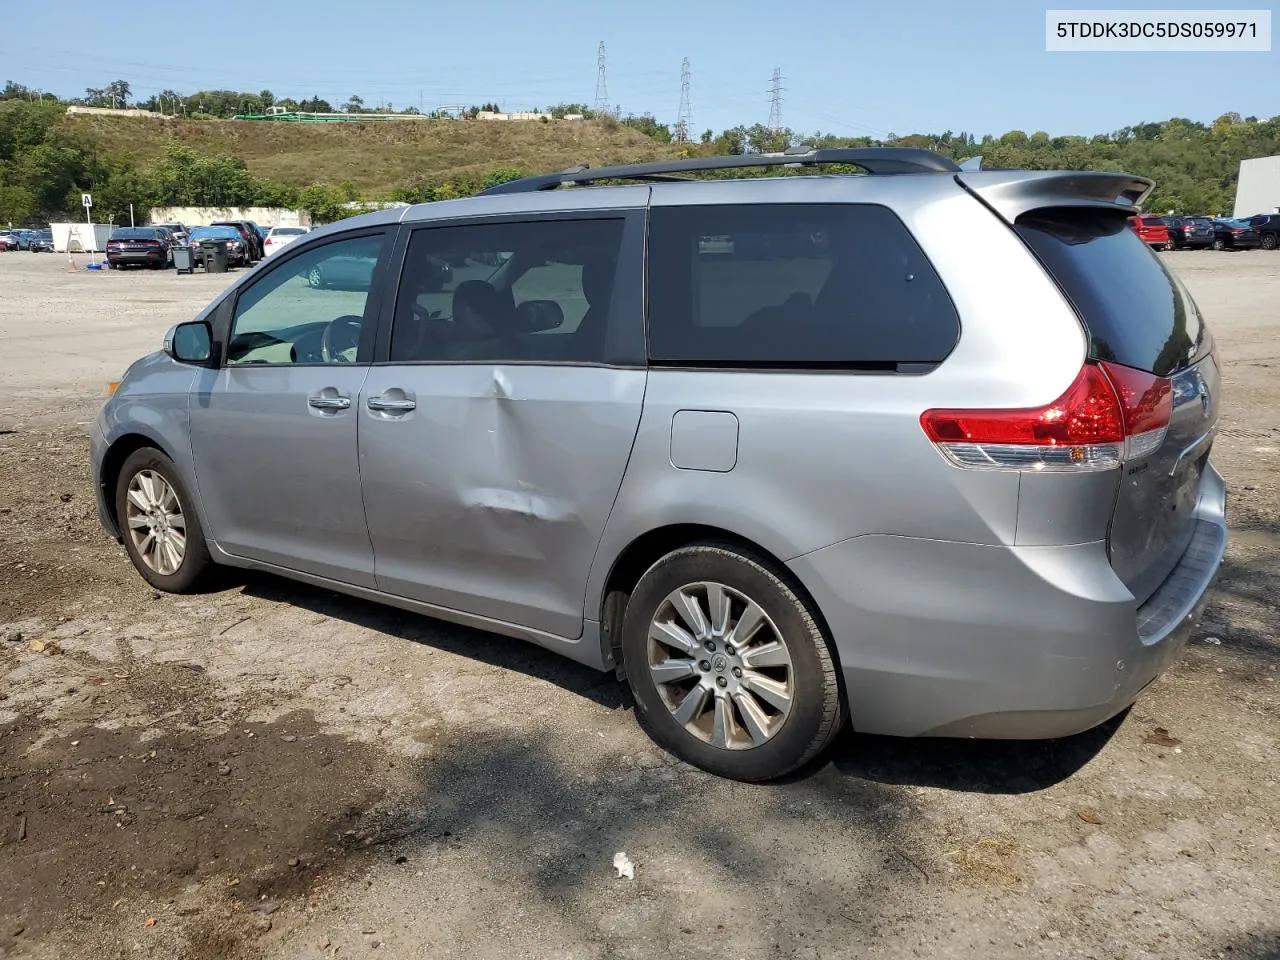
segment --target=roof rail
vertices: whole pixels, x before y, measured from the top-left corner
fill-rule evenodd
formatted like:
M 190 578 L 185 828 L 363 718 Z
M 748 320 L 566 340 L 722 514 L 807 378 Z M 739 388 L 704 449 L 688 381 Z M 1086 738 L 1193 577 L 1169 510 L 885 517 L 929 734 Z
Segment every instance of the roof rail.
M 855 165 L 874 175 L 932 172 L 956 173 L 961 168 L 948 158 L 924 149 L 879 147 L 875 148 L 850 148 L 810 149 L 801 153 L 779 153 L 700 157 L 594 168 L 582 167 L 555 173 L 524 178 L 499 184 L 482 191 L 483 195 L 532 192 L 555 189 L 564 185 L 583 184 L 601 180 L 679 181 L 690 179 L 679 175 L 705 171 L 760 167 L 802 167 L 835 164 Z

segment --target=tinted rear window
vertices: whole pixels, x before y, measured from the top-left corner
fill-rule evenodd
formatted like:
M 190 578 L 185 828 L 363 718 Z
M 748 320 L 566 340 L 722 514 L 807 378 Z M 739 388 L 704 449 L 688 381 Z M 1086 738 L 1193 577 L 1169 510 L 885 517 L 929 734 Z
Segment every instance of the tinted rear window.
M 1195 302 L 1144 242 L 1127 229 L 1124 217 L 1087 210 L 1036 211 L 1019 219 L 1015 229 L 1054 277 L 1083 320 L 1090 334 L 1090 355 L 1167 377 L 1204 357 L 1212 344 Z
M 900 364 L 937 364 L 949 354 L 959 337 L 959 318 L 943 284 L 904 224 L 885 206 L 859 204 L 759 205 L 660 207 L 651 212 L 649 243 L 649 353 L 653 363 L 700 366 L 765 366 L 891 370 Z
M 158 238 L 159 234 L 155 229 L 145 228 L 127 228 L 114 230 L 109 239 L 128 240 L 153 240 Z

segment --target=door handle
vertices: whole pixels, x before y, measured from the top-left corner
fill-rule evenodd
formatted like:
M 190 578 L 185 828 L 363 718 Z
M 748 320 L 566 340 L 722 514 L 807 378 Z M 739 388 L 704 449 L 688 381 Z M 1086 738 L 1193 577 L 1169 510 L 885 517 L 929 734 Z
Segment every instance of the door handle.
M 367 405 L 370 410 L 397 413 L 408 412 L 416 409 L 416 401 L 412 399 L 395 399 L 382 396 L 373 396 L 368 398 Z
M 314 408 L 324 410 L 343 410 L 348 409 L 351 405 L 350 399 L 346 397 L 332 396 L 313 396 L 308 398 L 309 405 Z

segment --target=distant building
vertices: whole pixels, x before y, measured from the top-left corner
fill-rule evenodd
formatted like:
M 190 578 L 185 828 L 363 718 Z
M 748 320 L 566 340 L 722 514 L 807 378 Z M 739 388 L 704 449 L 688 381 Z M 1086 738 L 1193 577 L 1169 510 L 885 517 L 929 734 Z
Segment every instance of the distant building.
M 1243 160 L 1240 166 L 1233 216 L 1241 217 L 1264 213 L 1280 213 L 1280 156 Z

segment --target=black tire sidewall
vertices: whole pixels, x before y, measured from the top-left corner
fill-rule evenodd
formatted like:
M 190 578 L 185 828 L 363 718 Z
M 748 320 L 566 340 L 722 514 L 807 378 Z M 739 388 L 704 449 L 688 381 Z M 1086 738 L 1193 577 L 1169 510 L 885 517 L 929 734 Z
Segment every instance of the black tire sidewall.
M 162 591 L 177 593 L 188 591 L 206 574 L 212 563 L 194 502 L 174 464 L 167 456 L 155 448 L 144 447 L 129 455 L 122 466 L 118 476 L 114 496 L 117 522 L 128 554 L 136 569 L 149 584 Z M 164 575 L 152 570 L 140 557 L 127 528 L 126 502 L 128 486 L 133 477 L 142 470 L 149 470 L 161 475 L 175 491 L 186 523 L 186 548 L 182 562 L 174 574 Z
M 813 619 L 806 615 L 806 604 L 776 571 L 768 571 L 758 560 L 722 546 L 698 545 L 670 554 L 644 574 L 629 600 L 623 624 L 622 650 L 626 675 L 636 703 L 637 718 L 659 744 L 690 763 L 721 776 L 744 781 L 761 781 L 777 778 L 795 769 L 812 755 L 815 740 L 823 734 L 824 721 L 831 707 L 828 697 L 840 698 L 838 684 L 831 684 L 817 645 L 827 643 Z M 647 665 L 647 629 L 654 613 L 670 592 L 686 584 L 707 580 L 720 582 L 739 590 L 761 606 L 782 633 L 792 658 L 794 697 L 790 714 L 782 729 L 762 746 L 742 750 L 726 750 L 707 744 L 683 729 L 662 700 Z

